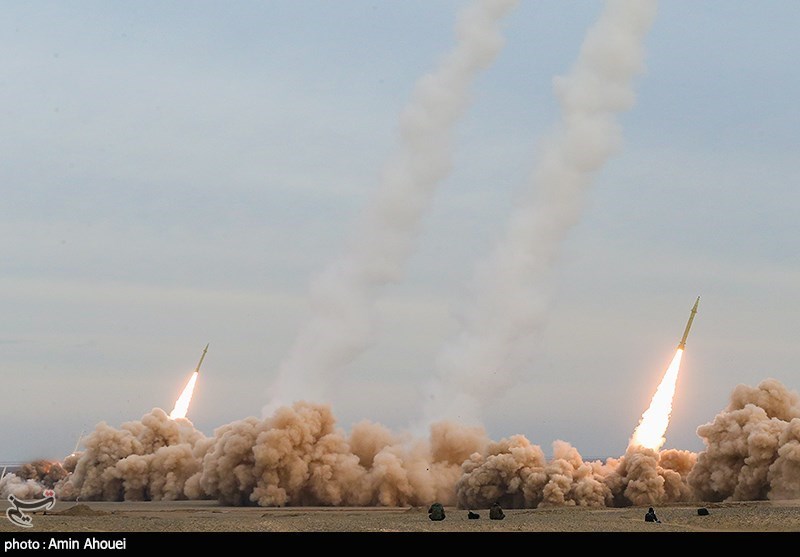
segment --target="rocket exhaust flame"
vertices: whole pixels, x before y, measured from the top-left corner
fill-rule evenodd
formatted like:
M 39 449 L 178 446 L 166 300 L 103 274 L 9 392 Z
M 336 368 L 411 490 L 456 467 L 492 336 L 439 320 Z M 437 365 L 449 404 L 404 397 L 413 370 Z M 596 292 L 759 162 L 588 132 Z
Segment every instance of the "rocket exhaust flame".
M 188 411 L 189 404 L 190 404 L 197 378 L 199 374 L 195 371 L 192 375 L 180 396 L 177 400 L 173 409 L 170 414 L 170 419 L 185 418 Z
M 690 311 L 690 316 L 672 362 L 666 372 L 663 379 L 651 401 L 650 407 L 646 410 L 629 443 L 629 447 L 638 446 L 658 450 L 662 447 L 665 441 L 664 435 L 668 426 L 672 408 L 672 402 L 674 395 L 681 361 L 685 348 L 687 338 L 699 304 L 699 295 Z
M 668 426 L 672 408 L 672 402 L 675 391 L 679 368 L 684 350 L 679 347 L 652 400 L 649 407 L 643 414 L 639 424 L 632 437 L 629 446 L 640 446 L 658 451 L 663 445 L 665 441 L 664 435 Z
M 177 400 L 169 416 L 172 419 L 185 418 L 190 404 L 197 379 L 199 374 L 199 370 L 208 349 L 209 344 L 208 343 L 204 349 L 196 368 L 180 396 Z

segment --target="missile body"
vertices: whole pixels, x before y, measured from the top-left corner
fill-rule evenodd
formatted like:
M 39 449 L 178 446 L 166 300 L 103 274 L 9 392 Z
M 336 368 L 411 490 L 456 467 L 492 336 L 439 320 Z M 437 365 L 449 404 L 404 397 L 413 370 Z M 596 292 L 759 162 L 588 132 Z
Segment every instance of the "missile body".
M 209 342 L 204 349 L 196 368 L 195 373 L 199 373 L 199 370 L 206 353 L 209 345 L 210 344 Z
M 685 349 L 686 342 L 694 317 L 697 312 L 700 297 L 698 296 L 694 305 L 691 310 L 690 316 L 687 323 L 683 336 L 678 346 L 678 349 Z

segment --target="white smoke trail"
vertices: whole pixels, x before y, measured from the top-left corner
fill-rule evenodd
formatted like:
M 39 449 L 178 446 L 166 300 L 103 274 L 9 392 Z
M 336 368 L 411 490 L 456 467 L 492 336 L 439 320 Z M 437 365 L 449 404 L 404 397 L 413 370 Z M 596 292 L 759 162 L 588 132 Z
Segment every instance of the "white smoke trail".
M 519 0 L 478 0 L 460 14 L 456 28 L 457 43 L 435 72 L 424 76 L 416 85 L 410 102 L 401 117 L 400 126 L 402 144 L 399 152 L 385 167 L 381 186 L 358 227 L 344 256 L 327 268 L 311 286 L 311 317 L 297 337 L 288 355 L 279 366 L 277 378 L 267 394 L 272 398 L 263 410 L 265 417 L 278 407 L 302 399 L 322 401 L 332 375 L 358 356 L 369 344 L 371 330 L 371 304 L 376 288 L 398 279 L 412 249 L 417 226 L 437 184 L 449 173 L 451 164 L 451 135 L 455 124 L 467 107 L 470 86 L 479 71 L 489 66 L 501 49 L 503 40 L 498 28 L 501 20 Z
M 608 0 L 599 19 L 587 33 L 577 61 L 569 75 L 555 80 L 555 90 L 562 107 L 562 121 L 546 144 L 531 178 L 539 196 L 521 204 L 511 217 L 504 237 L 491 258 L 477 269 L 474 282 L 477 293 L 469 298 L 477 303 L 465 317 L 461 333 L 443 348 L 437 361 L 437 371 L 426 400 L 423 420 L 426 424 L 442 418 L 478 422 L 484 405 L 506 391 L 521 367 L 529 361 L 533 336 L 545 318 L 551 272 L 561 243 L 570 229 L 579 219 L 586 190 L 595 174 L 620 145 L 621 133 L 614 115 L 633 106 L 635 98 L 631 83 L 634 76 L 643 69 L 643 40 L 656 13 L 656 0 Z

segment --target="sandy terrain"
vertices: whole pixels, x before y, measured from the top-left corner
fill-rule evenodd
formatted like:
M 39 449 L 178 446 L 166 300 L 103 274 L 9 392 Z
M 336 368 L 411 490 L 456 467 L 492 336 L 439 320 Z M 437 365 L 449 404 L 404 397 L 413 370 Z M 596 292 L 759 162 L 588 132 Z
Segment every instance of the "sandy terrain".
M 608 508 L 567 507 L 528 509 L 505 509 L 504 520 L 489 520 L 487 509 L 472 509 L 480 514 L 480 519 L 467 519 L 467 510 L 447 508 L 445 521 L 430 521 L 426 508 L 415 507 L 387 508 L 336 508 L 302 507 L 269 508 L 251 507 L 224 507 L 213 501 L 132 502 L 58 502 L 52 510 L 31 512 L 32 528 L 22 528 L 13 524 L 4 516 L 0 520 L 0 538 L 7 537 L 6 533 L 27 534 L 50 532 L 422 532 L 800 532 L 800 500 L 774 502 L 743 502 L 655 506 L 661 524 L 644 522 L 645 507 Z M 708 508 L 709 515 L 698 515 L 699 507 Z

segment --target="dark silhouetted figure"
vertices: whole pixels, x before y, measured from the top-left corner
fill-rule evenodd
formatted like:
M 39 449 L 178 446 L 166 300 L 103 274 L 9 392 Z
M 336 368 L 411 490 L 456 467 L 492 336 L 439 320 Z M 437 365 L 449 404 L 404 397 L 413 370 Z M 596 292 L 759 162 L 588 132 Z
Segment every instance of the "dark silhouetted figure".
M 709 512 L 707 508 L 703 507 L 697 509 L 697 514 L 700 516 L 705 516 L 709 515 Z
M 505 517 L 504 513 L 499 504 L 496 502 L 490 507 L 489 518 L 493 520 L 501 520 Z
M 659 523 L 661 522 L 657 517 L 654 511 L 653 507 L 649 507 L 648 511 L 645 515 L 645 522 L 655 522 Z
M 441 504 L 437 502 L 432 504 L 428 510 L 430 520 L 435 521 L 439 521 L 444 520 L 445 516 L 444 508 Z
M 479 519 L 481 514 L 475 513 L 470 510 L 469 512 L 468 510 L 468 519 Z

